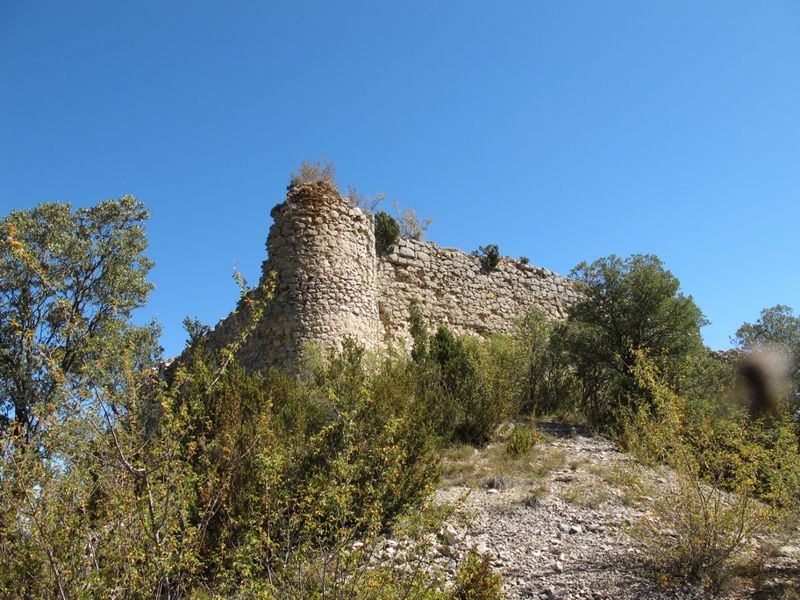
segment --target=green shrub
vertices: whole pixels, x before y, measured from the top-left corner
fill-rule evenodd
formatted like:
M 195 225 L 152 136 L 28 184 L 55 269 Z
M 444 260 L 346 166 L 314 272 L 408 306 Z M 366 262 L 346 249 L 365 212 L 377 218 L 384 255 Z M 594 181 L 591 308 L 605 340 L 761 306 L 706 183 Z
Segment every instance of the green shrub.
M 530 262 L 528 257 L 524 256 L 523 256 L 519 258 L 519 263 L 523 265 L 528 265 L 529 263 Z
M 530 426 L 520 424 L 516 424 L 513 429 L 506 443 L 506 452 L 513 457 L 518 457 L 526 455 L 532 449 L 535 444 L 534 436 Z
M 485 340 L 472 337 L 457 338 L 448 328 L 441 326 L 429 340 L 426 360 L 419 362 L 420 380 L 424 382 L 425 393 L 439 409 L 439 431 L 443 438 L 475 445 L 482 445 L 486 443 L 499 425 L 518 411 L 524 387 L 524 373 L 521 369 L 520 350 L 511 337 L 498 335 Z
M 503 597 L 501 576 L 491 570 L 490 559 L 487 555 L 482 556 L 473 548 L 468 554 L 458 571 L 452 597 L 457 600 L 501 600 Z
M 462 389 L 462 400 L 463 418 L 458 434 L 459 440 L 475 444 L 487 443 L 499 425 L 519 412 L 523 396 L 525 380 L 524 364 L 521 349 L 509 335 L 495 334 L 485 340 L 473 337 L 465 337 L 462 341 L 462 347 L 467 359 L 473 370 L 472 381 L 467 376 L 466 383 L 469 387 Z
M 486 272 L 491 272 L 496 268 L 500 261 L 499 247 L 495 244 L 491 244 L 484 246 L 479 246 L 478 250 L 473 252 L 472 255 L 478 257 L 482 270 Z
M 516 322 L 513 338 L 520 346 L 524 355 L 523 359 L 526 363 L 523 368 L 527 375 L 522 406 L 524 412 L 534 412 L 540 415 L 574 411 L 579 405 L 582 388 L 570 365 L 562 343 L 560 333 L 561 325 L 549 318 L 540 309 L 534 308 Z
M 400 238 L 400 231 L 398 223 L 394 218 L 383 211 L 380 211 L 375 214 L 375 228 L 376 250 L 379 254 L 385 254 L 395 245 Z
M 637 456 L 648 462 L 669 464 L 675 471 L 675 483 L 669 495 L 651 494 L 658 497 L 651 508 L 657 520 L 640 526 L 639 536 L 648 555 L 667 578 L 689 578 L 713 588 L 720 588 L 731 578 L 737 563 L 745 559 L 752 542 L 776 530 L 784 517 L 796 508 L 798 499 L 800 462 L 790 420 L 752 423 L 749 419 L 689 412 L 687 400 L 673 392 L 654 363 L 639 351 L 634 371 L 639 385 L 650 392 L 650 402 L 643 404 L 627 418 L 625 441 Z

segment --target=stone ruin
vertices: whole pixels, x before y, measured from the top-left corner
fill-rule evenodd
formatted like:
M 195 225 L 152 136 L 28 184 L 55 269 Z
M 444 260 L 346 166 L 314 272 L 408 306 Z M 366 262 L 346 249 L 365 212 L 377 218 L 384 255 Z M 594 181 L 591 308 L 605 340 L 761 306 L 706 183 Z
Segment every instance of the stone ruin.
M 339 348 L 347 336 L 365 348 L 410 347 L 409 318 L 411 302 L 415 300 L 430 328 L 447 325 L 454 333 L 482 335 L 510 331 L 516 319 L 535 306 L 552 318 L 561 319 L 579 296 L 571 280 L 548 270 L 503 257 L 493 271 L 483 270 L 478 258 L 456 249 L 440 247 L 432 243 L 401 238 L 387 253 L 376 253 L 374 215 L 353 206 L 333 188 L 322 181 L 292 186 L 283 202 L 271 210 L 273 221 L 267 241 L 268 259 L 262 264 L 262 286 L 272 279 L 274 294 L 258 322 L 251 324 L 252 330 L 238 350 L 240 362 L 251 369 L 264 370 L 272 366 L 290 368 L 308 342 Z M 235 341 L 252 318 L 245 302 L 208 334 L 211 347 L 219 347 Z M 255 299 L 264 287 L 260 286 L 249 295 Z

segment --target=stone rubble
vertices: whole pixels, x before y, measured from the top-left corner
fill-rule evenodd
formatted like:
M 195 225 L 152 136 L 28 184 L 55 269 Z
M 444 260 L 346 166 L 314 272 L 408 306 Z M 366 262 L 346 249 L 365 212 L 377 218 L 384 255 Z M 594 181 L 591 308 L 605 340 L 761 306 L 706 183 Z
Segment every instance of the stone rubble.
M 677 588 L 664 589 L 658 585 L 654 574 L 643 561 L 641 548 L 630 535 L 631 527 L 645 518 L 647 500 L 642 498 L 633 507 L 624 501 L 621 489 L 608 485 L 610 498 L 595 509 L 566 501 L 560 496 L 566 488 L 596 476 L 591 473 L 593 467 L 610 468 L 636 464 L 629 456 L 617 451 L 612 443 L 598 436 L 581 435 L 573 436 L 566 433 L 548 444 L 566 453 L 566 464 L 580 464 L 574 471 L 567 467 L 551 472 L 542 480 L 523 482 L 504 491 L 448 487 L 439 490 L 434 498 L 439 502 L 460 507 L 445 526 L 448 543 L 438 559 L 442 564 L 451 564 L 453 558 L 463 557 L 474 546 L 480 553 L 490 555 L 493 567 L 502 574 L 508 598 L 620 600 L 647 598 L 652 600 L 710 598 L 702 589 L 688 585 Z M 780 549 L 779 556 L 792 557 L 795 573 L 800 567 L 799 548 L 787 545 Z M 544 483 L 549 491 L 534 504 L 525 500 L 534 488 L 540 487 Z M 651 485 L 668 479 L 658 471 L 647 470 L 644 475 Z M 736 589 L 724 598 L 755 598 L 753 590 Z

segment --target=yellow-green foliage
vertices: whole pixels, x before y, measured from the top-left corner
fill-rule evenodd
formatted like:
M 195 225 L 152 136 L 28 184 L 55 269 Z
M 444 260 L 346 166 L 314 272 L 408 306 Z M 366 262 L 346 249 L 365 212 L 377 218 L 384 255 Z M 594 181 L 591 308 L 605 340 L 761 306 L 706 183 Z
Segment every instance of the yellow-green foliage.
M 91 390 L 49 415 L 36 445 L 26 444 L 21 435 L 6 435 L 0 447 L 3 486 L 0 495 L 0 595 L 36 597 L 95 595 L 99 597 L 115 596 L 122 589 L 129 598 L 184 595 L 203 588 L 225 597 L 242 589 L 243 581 L 254 594 L 289 598 L 284 592 L 302 565 L 323 563 L 349 543 L 373 538 L 425 498 L 438 477 L 437 441 L 427 412 L 416 397 L 416 383 L 398 363 L 389 360 L 374 373 L 362 366 L 363 352 L 351 346 L 329 360 L 311 381 L 302 382 L 279 373 L 251 374 L 236 366 L 230 354 L 211 354 L 198 345 L 185 356 L 168 389 L 149 371 L 123 373 L 113 386 Z M 368 579 L 378 579 L 367 562 L 344 562 Z M 351 580 L 355 574 L 341 568 L 333 572 L 334 579 Z M 403 578 L 403 588 L 420 573 Z
M 475 338 L 464 338 L 464 346 L 467 357 L 473 365 L 476 374 L 473 391 L 465 399 L 463 415 L 464 440 L 481 443 L 488 440 L 498 425 L 516 413 L 520 407 L 524 385 L 524 375 L 521 349 L 510 336 L 492 335 L 488 340 L 479 340 Z
M 629 415 L 625 429 L 625 440 L 635 454 L 649 463 L 666 463 L 675 469 L 674 489 L 670 493 L 657 495 L 653 510 L 657 519 L 644 534 L 645 546 L 653 559 L 668 576 L 689 577 L 715 587 L 722 585 L 731 574 L 733 566 L 744 557 L 750 539 L 774 530 L 789 510 L 796 506 L 800 485 L 800 457 L 788 418 L 752 422 L 743 415 L 729 414 L 724 418 L 707 410 L 689 409 L 691 401 L 676 394 L 664 382 L 652 361 L 639 351 L 635 371 L 638 384 L 650 392 L 652 400 L 648 407 L 640 407 Z
M 515 424 L 506 442 L 506 452 L 514 458 L 524 456 L 529 453 L 534 446 L 541 440 L 541 435 L 536 425 L 536 419 L 535 414 L 532 414 L 529 423 L 519 423 Z
M 512 431 L 506 443 L 506 452 L 510 455 L 516 457 L 522 456 L 526 454 L 533 448 L 534 442 L 530 427 L 523 425 L 517 424 Z
M 457 573 L 456 584 L 452 596 L 455 600 L 499 600 L 503 597 L 502 590 L 502 580 L 499 574 L 492 571 L 489 557 L 485 555 L 481 556 L 476 550 L 471 549 Z

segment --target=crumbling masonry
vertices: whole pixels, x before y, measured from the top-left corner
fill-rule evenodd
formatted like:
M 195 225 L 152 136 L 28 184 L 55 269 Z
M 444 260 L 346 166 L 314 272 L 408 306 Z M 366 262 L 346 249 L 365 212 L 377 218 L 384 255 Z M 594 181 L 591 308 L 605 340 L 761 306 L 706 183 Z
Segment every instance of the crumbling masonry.
M 385 256 L 376 253 L 373 215 L 352 206 L 333 188 L 322 182 L 293 186 L 283 203 L 272 208 L 273 223 L 267 240 L 268 258 L 262 266 L 262 283 L 274 273 L 274 297 L 238 353 L 242 364 L 259 371 L 272 366 L 289 367 L 308 341 L 338 348 L 347 336 L 367 348 L 409 345 L 409 306 L 415 299 L 431 328 L 443 324 L 457 333 L 482 335 L 510 330 L 516 317 L 537 306 L 552 318 L 563 318 L 578 296 L 570 279 L 547 270 L 503 258 L 492 272 L 482 271 L 479 259 L 456 249 L 442 248 L 432 243 L 401 239 Z M 214 347 L 236 340 L 249 316 L 247 309 L 232 313 L 212 330 L 209 338 Z

